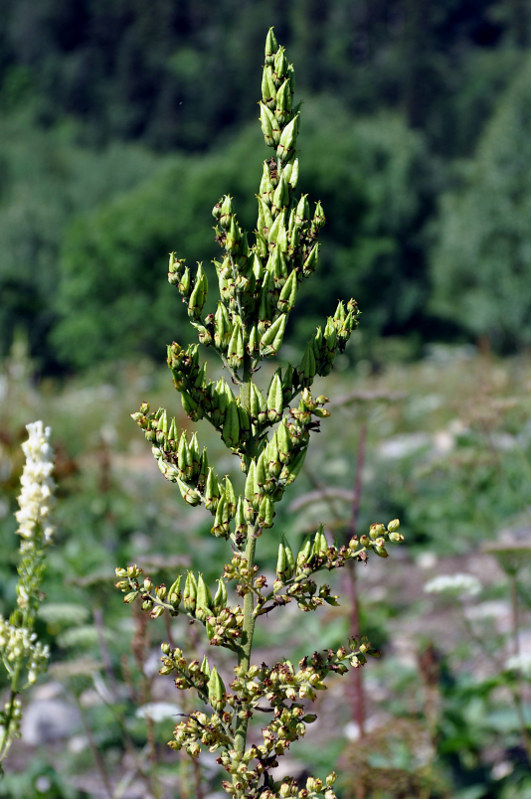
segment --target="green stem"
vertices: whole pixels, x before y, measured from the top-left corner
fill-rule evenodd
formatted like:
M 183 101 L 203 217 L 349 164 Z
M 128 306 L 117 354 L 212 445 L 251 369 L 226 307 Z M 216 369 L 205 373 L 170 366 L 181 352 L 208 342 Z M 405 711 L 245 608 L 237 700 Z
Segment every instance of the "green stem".
M 2 763 L 6 756 L 10 748 L 12 739 L 12 734 L 11 730 L 15 706 L 15 700 L 20 692 L 18 688 L 18 681 L 21 668 L 21 664 L 19 663 L 12 677 L 9 704 L 5 714 L 5 718 L 3 726 L 3 733 L 2 740 L 0 744 L 0 763 Z
M 248 671 L 250 664 L 255 624 L 254 605 L 254 594 L 249 590 L 245 595 L 243 601 L 244 620 L 243 623 L 243 639 L 242 646 L 238 659 L 238 666 L 244 671 Z M 235 734 L 235 749 L 239 760 L 242 756 L 245 750 L 246 745 L 248 722 L 247 718 L 239 718 L 237 722 Z M 254 563 L 256 540 L 255 533 L 256 531 L 254 526 L 249 526 L 248 535 L 245 555 L 252 580 L 252 574 Z
M 13 738 L 12 726 L 16 700 L 22 689 L 19 684 L 24 661 L 19 658 L 11 675 L 10 684 L 10 694 L 9 703 L 4 718 L 2 739 L 0 745 L 0 763 L 2 763 L 9 751 Z M 24 583 L 34 589 L 34 596 L 38 594 L 39 580 L 39 568 L 44 557 L 33 549 L 31 553 L 32 557 L 28 554 L 19 565 L 19 585 Z M 36 612 L 35 600 L 32 596 L 30 603 L 21 610 L 18 606 L 10 618 L 11 623 L 16 623 L 19 628 L 27 630 L 30 635 L 33 629 Z M 24 568 L 28 570 L 24 576 L 23 572 Z

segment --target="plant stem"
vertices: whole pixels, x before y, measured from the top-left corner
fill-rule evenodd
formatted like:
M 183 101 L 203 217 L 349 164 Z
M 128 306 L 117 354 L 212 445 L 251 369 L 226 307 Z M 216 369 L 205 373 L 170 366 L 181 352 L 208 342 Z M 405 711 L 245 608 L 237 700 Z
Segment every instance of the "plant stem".
M 511 572 L 509 575 L 511 603 L 511 629 L 513 648 L 513 653 L 516 657 L 520 655 L 519 628 L 518 599 L 517 573 Z
M 3 726 L 3 734 L 0 746 L 0 765 L 5 758 L 10 748 L 11 736 L 11 727 L 16 699 L 19 693 L 18 686 L 18 678 L 20 670 L 20 664 L 19 664 L 12 678 L 9 705 Z
M 252 591 L 248 590 L 243 599 L 243 609 L 244 613 L 243 630 L 244 635 L 241 652 L 238 657 L 238 665 L 244 672 L 248 671 L 250 663 L 253 640 L 255 623 L 254 608 L 254 596 Z M 247 736 L 248 718 L 239 719 L 237 723 L 235 734 L 235 748 L 238 758 L 241 758 L 245 750 Z M 256 529 L 253 524 L 249 526 L 245 555 L 252 580 L 256 543 Z
M 255 601 L 253 593 L 249 588 L 243 599 L 243 610 L 244 614 L 243 627 L 243 638 L 242 647 L 238 655 L 238 666 L 246 672 L 249 670 L 256 618 L 254 614 Z M 247 527 L 247 535 L 245 555 L 251 581 L 252 581 L 257 535 L 257 528 L 251 524 Z M 235 734 L 235 749 L 238 760 L 242 757 L 246 746 L 248 723 L 248 718 L 238 718 Z M 249 355 L 245 352 L 243 364 L 243 384 L 249 384 L 252 379 L 252 362 Z M 247 459 L 253 458 L 255 447 L 251 441 L 247 447 Z
M 367 434 L 367 422 L 363 421 L 360 427 L 358 444 L 356 456 L 356 466 L 354 486 L 354 492 L 349 525 L 347 534 L 349 540 L 356 534 L 362 491 L 362 477 L 365 457 Z M 351 698 L 353 715 L 358 728 L 360 740 L 365 737 L 365 717 L 366 711 L 362 669 L 352 669 L 352 691 Z M 350 561 L 347 573 L 347 587 L 351 605 L 350 626 L 350 633 L 352 637 L 359 640 L 361 633 L 359 598 L 356 574 L 353 561 Z

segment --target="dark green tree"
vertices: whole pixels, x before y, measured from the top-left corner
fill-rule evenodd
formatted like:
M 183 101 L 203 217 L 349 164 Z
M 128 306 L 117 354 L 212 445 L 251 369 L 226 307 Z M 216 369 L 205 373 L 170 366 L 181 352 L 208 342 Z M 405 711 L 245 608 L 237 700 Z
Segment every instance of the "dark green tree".
M 462 167 L 460 185 L 442 198 L 438 243 L 433 254 L 432 272 L 435 291 L 433 305 L 435 311 L 461 325 L 473 336 L 487 338 L 496 349 L 506 350 L 531 344 L 531 231 L 529 225 L 531 210 L 531 180 L 529 168 L 531 156 L 531 61 L 529 59 L 507 92 L 481 138 L 475 158 Z

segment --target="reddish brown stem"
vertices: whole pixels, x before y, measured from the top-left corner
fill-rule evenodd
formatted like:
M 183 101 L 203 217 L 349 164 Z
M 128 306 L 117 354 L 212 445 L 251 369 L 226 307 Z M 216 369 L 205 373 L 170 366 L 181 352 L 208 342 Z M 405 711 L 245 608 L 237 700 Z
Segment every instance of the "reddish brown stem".
M 356 457 L 356 463 L 354 481 L 354 490 L 349 523 L 347 531 L 347 541 L 351 539 L 356 533 L 362 493 L 362 479 L 366 448 L 367 432 L 367 422 L 361 422 Z M 358 727 L 360 740 L 365 737 L 365 719 L 366 715 L 365 698 L 363 683 L 363 670 L 359 668 L 352 671 L 352 680 L 348 692 L 352 710 L 353 718 Z M 351 637 L 359 640 L 361 635 L 359 595 L 358 591 L 355 564 L 351 561 L 345 574 L 345 590 L 350 602 L 350 633 Z

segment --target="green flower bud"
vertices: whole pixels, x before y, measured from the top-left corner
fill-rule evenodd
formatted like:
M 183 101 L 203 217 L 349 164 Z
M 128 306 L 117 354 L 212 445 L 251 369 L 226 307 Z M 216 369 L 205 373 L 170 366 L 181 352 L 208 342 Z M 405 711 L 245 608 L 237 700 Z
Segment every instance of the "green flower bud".
M 137 597 L 140 593 L 137 591 L 133 591 L 126 594 L 123 599 L 123 602 L 127 604 L 131 604 Z
M 399 519 L 395 519 L 391 521 L 390 521 L 387 527 L 389 533 L 393 533 L 397 532 L 400 526 L 400 522 Z
M 382 536 L 385 532 L 385 526 L 380 523 L 374 523 L 370 525 L 369 535 L 372 540 L 376 539 Z
M 390 533 L 389 536 L 389 541 L 393 543 L 400 543 L 404 541 L 404 536 L 400 533 Z

